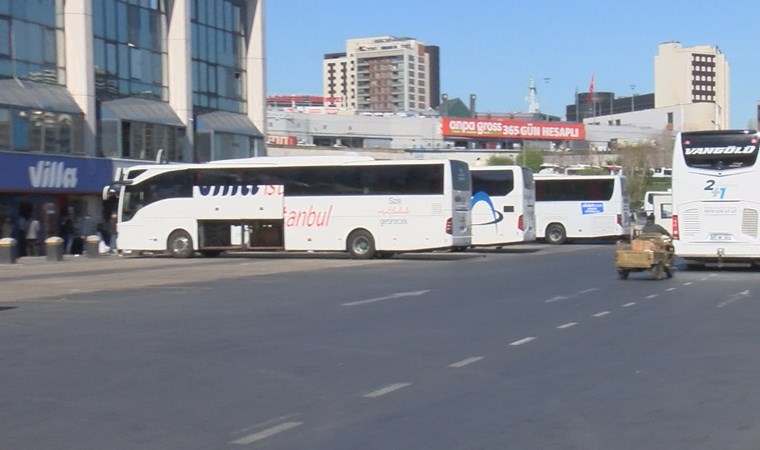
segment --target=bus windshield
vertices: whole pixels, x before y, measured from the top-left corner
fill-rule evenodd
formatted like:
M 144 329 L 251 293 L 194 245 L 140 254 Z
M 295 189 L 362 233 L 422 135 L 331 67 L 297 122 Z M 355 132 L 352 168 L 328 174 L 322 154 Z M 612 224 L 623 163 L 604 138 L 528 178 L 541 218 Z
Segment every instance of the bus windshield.
M 718 171 L 737 168 L 749 167 L 755 164 L 758 152 L 758 140 L 756 134 L 746 134 L 742 132 L 724 132 L 720 133 L 710 132 L 701 132 L 683 133 L 681 140 L 683 154 L 685 162 L 688 167 Z

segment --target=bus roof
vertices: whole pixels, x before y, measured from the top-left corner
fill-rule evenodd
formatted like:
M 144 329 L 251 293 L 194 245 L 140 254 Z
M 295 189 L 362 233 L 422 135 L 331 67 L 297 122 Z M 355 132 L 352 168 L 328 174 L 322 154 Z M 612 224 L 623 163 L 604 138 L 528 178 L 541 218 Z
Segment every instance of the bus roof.
M 621 174 L 599 175 L 576 175 L 554 174 L 534 174 L 534 179 L 541 180 L 577 180 L 600 179 L 606 179 L 625 178 L 625 176 Z

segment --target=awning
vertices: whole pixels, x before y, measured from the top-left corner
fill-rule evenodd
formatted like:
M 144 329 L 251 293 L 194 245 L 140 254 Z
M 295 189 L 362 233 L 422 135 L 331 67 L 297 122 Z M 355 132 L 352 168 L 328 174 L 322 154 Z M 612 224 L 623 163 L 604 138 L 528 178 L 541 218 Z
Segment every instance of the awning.
M 231 133 L 259 137 L 263 137 L 263 135 L 250 120 L 247 116 L 223 111 L 217 111 L 197 116 L 196 123 L 198 131 L 210 131 Z
M 119 119 L 128 121 L 158 124 L 181 127 L 185 126 L 171 107 L 166 103 L 138 98 L 129 97 L 106 101 L 101 103 L 101 117 L 105 119 Z
M 0 81 L 0 105 L 5 105 L 22 108 L 80 115 L 84 114 L 72 97 L 65 87 L 59 85 L 14 79 L 4 79 Z

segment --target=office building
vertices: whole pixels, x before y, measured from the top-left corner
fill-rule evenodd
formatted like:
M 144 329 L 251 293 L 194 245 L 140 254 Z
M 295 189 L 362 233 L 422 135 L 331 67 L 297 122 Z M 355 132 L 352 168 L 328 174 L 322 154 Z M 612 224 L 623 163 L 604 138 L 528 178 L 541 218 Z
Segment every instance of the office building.
M 635 94 L 635 85 L 631 85 L 631 96 L 618 97 L 612 92 L 594 91 L 575 93 L 575 103 L 566 106 L 567 121 L 579 121 L 587 124 L 620 126 L 629 125 L 654 128 L 670 132 L 712 129 L 725 129 L 729 127 L 729 64 L 724 54 L 716 46 L 704 46 L 682 47 L 679 42 L 668 42 L 658 45 L 658 53 L 654 59 L 654 93 Z
M 668 107 L 683 105 L 693 105 L 689 111 L 688 122 L 713 125 L 708 128 L 726 129 L 729 125 L 729 65 L 725 56 L 717 46 L 703 46 L 682 47 L 679 42 L 667 42 L 659 45 L 659 51 L 654 61 L 655 108 Z
M 263 0 L 0 0 L 0 205 L 0 220 L 36 217 L 43 223 L 44 236 L 55 235 L 63 213 L 99 220 L 109 206 L 100 202 L 100 193 L 120 167 L 156 160 L 195 162 L 266 154 L 263 137 L 266 123 L 264 81 Z

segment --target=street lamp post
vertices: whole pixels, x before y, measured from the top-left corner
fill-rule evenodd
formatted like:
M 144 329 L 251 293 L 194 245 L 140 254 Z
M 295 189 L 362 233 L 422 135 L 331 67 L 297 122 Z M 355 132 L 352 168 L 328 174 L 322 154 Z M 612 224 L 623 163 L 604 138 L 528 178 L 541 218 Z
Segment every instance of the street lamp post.
M 635 91 L 636 85 L 634 84 L 632 84 L 630 85 L 632 93 L 631 98 L 631 111 L 632 113 L 635 109 L 634 98 L 635 100 Z

